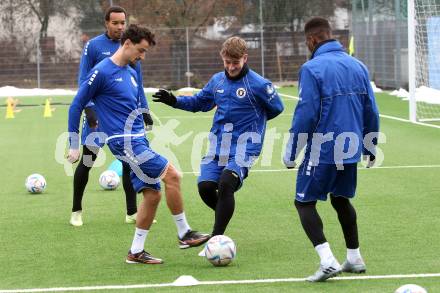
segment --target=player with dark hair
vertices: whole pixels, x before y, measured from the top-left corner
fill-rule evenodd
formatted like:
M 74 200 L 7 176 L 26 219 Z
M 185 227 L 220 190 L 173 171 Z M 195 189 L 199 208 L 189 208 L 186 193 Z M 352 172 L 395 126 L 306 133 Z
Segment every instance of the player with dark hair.
M 145 136 L 144 124 L 140 115 L 147 110 L 141 108 L 139 89 L 138 75 L 129 64 L 133 64 L 145 58 L 145 54 L 149 48 L 155 44 L 154 36 L 147 28 L 133 24 L 128 27 L 121 38 L 121 46 L 112 57 L 104 59 L 91 70 L 86 81 L 82 83 L 69 109 L 69 121 L 70 145 L 68 160 L 73 163 L 79 159 L 78 128 L 81 112 L 90 101 L 94 102 L 99 119 L 100 130 L 106 135 L 105 141 L 116 158 L 128 164 L 131 170 L 131 181 L 135 190 L 143 193 L 143 199 L 140 204 L 137 216 L 135 233 L 131 248 L 126 259 L 127 263 L 161 264 L 162 260 L 154 257 L 144 250 L 145 241 L 154 218 L 161 198 L 161 179 L 164 183 L 167 204 L 173 215 L 178 232 L 178 241 L 180 248 L 198 246 L 210 239 L 208 235 L 191 230 L 183 210 L 180 175 L 176 168 L 163 157 L 152 150 Z
M 329 22 L 325 18 L 316 17 L 309 20 L 305 25 L 305 34 L 307 46 L 312 53 L 311 59 L 301 67 L 299 75 L 299 101 L 296 107 L 290 131 L 291 135 L 284 159 L 287 168 L 294 168 L 300 151 L 305 147 L 304 160 L 298 170 L 297 176 L 295 204 L 302 226 L 320 257 L 320 267 L 316 273 L 307 279 L 312 282 L 323 281 L 341 272 L 362 273 L 366 271 L 366 266 L 360 253 L 356 212 L 349 199 L 355 196 L 357 177 L 357 165 L 362 153 L 370 158 L 369 166 L 374 165 L 376 139 L 371 139 L 371 143 L 363 144 L 365 137 L 371 134 L 376 137 L 379 129 L 379 117 L 374 95 L 370 83 L 368 71 L 364 64 L 347 54 L 340 43 L 333 39 Z M 317 200 L 326 200 L 329 193 L 331 204 L 336 211 L 345 239 L 347 250 L 347 258 L 341 267 L 333 254 L 323 232 L 323 224 L 316 208 Z
M 198 186 L 199 194 L 206 205 L 215 211 L 215 221 L 212 236 L 224 234 L 235 208 L 234 194 L 242 185 L 253 163 L 261 152 L 267 121 L 276 117 L 283 111 L 283 104 L 271 82 L 250 69 L 246 63 L 248 58 L 246 41 L 238 37 L 232 37 L 224 42 L 220 53 L 225 70 L 214 75 L 199 93 L 193 96 L 180 96 L 176 97 L 169 91 L 161 90 L 153 95 L 153 102 L 161 102 L 178 109 L 194 112 L 206 112 L 216 108 L 212 127 L 210 133 L 210 153 L 202 159 Z
M 82 213 L 82 200 L 85 188 L 88 182 L 89 172 L 95 162 L 98 153 L 103 144 L 95 140 L 95 135 L 89 135 L 98 129 L 98 118 L 94 109 L 93 101 L 86 105 L 82 131 L 82 137 L 81 142 L 83 146 L 83 152 L 82 157 L 75 171 L 73 183 L 73 204 L 70 224 L 74 226 L 83 226 Z M 90 70 L 97 64 L 105 58 L 112 56 L 120 46 L 121 37 L 125 27 L 127 14 L 124 8 L 117 6 L 111 6 L 105 13 L 105 19 L 106 33 L 100 35 L 87 42 L 84 48 L 78 75 L 78 87 L 85 81 Z M 125 223 L 135 223 L 137 210 L 136 193 L 131 184 L 130 177 L 130 169 L 127 163 L 123 163 L 123 173 L 122 180 L 126 198 L 126 205 L 127 213 L 125 219 Z M 142 85 L 142 75 L 140 62 L 136 62 L 133 66 L 138 76 L 139 84 Z M 144 121 L 148 128 L 152 126 L 153 121 L 149 113 L 143 113 Z M 149 108 L 143 89 L 140 92 L 141 97 L 140 101 L 143 108 Z

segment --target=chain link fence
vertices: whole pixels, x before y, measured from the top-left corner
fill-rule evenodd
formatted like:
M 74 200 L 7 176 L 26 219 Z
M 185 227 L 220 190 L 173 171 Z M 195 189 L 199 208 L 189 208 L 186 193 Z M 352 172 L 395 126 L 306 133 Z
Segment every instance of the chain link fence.
M 296 82 L 299 67 L 307 60 L 309 53 L 305 45 L 302 29 L 305 21 L 311 16 L 318 15 L 328 16 L 336 29 L 335 36 L 347 47 L 349 32 L 350 14 L 347 4 L 351 0 L 336 0 L 325 2 L 317 0 L 301 0 L 297 1 L 281 0 L 225 0 L 221 1 L 205 0 L 164 0 L 160 1 L 122 0 L 109 1 L 105 0 L 6 0 L 0 2 L 0 17 L 6 25 L 0 32 L 0 86 L 14 86 L 24 88 L 77 88 L 77 75 L 82 49 L 87 41 L 104 32 L 103 19 L 105 9 L 111 5 L 120 5 L 126 8 L 128 13 L 128 22 L 133 23 L 149 22 L 149 26 L 156 35 L 157 45 L 147 53 L 143 66 L 144 87 L 161 87 L 174 88 L 203 86 L 214 73 L 223 70 L 222 62 L 219 53 L 221 45 L 228 37 L 239 36 L 245 39 L 249 46 L 249 64 L 252 69 L 274 82 Z

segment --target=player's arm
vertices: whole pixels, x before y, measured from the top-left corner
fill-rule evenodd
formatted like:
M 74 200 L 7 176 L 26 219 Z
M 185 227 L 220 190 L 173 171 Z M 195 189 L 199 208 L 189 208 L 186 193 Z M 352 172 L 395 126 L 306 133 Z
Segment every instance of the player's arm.
M 284 108 L 282 101 L 279 96 L 276 90 L 271 82 L 266 82 L 263 87 L 258 90 L 258 94 L 256 95 L 260 102 L 266 110 L 267 118 L 269 120 L 274 118 L 283 112 Z
M 153 125 L 153 120 L 149 112 L 149 107 L 147 99 L 145 95 L 144 89 L 143 86 L 143 78 L 140 61 L 138 61 L 134 66 L 135 72 L 136 70 L 137 79 L 138 83 L 139 93 L 140 108 L 145 110 L 148 112 L 142 112 L 143 119 L 147 130 L 151 130 L 151 129 Z
M 79 126 L 80 122 L 81 114 L 83 110 L 96 94 L 101 87 L 103 82 L 103 74 L 97 70 L 92 70 L 89 74 L 88 79 L 83 82 L 79 88 L 77 93 L 72 102 L 69 109 L 68 120 L 69 142 L 69 149 L 68 160 L 72 163 L 76 162 L 79 158 Z
M 374 93 L 369 80 L 368 75 L 368 70 L 364 69 L 366 77 L 367 89 L 367 94 L 364 98 L 364 103 L 363 107 L 364 111 L 363 116 L 364 126 L 363 131 L 363 135 L 364 139 L 367 135 L 375 134 L 371 141 L 366 142 L 363 146 L 363 154 L 368 163 L 367 164 L 368 167 L 373 167 L 375 160 L 375 148 L 378 142 L 377 136 L 379 131 L 379 113 L 375 99 Z
M 86 80 L 90 71 L 95 64 L 94 58 L 95 60 L 96 49 L 94 43 L 89 40 L 84 47 L 81 57 L 78 73 L 78 87 L 80 87 L 82 83 Z M 98 123 L 98 119 L 96 114 L 92 107 L 94 102 L 89 102 L 84 109 L 85 114 L 88 126 L 92 128 L 96 128 Z
M 317 80 L 307 67 L 303 67 L 300 72 L 299 77 L 299 100 L 294 112 L 294 117 L 293 115 L 290 131 L 290 137 L 286 148 L 286 152 L 283 159 L 287 168 L 294 168 L 296 164 L 295 161 L 301 151 L 307 143 L 307 139 L 312 135 L 318 123 L 320 107 L 320 94 Z
M 202 90 L 193 96 L 181 96 L 175 97 L 171 92 L 164 90 L 159 91 L 153 95 L 154 99 L 152 100 L 155 102 L 161 102 L 173 107 L 187 111 L 194 112 L 200 112 L 198 111 L 206 112 L 212 110 L 215 106 L 213 91 L 213 85 L 214 83 L 213 78 L 205 86 Z

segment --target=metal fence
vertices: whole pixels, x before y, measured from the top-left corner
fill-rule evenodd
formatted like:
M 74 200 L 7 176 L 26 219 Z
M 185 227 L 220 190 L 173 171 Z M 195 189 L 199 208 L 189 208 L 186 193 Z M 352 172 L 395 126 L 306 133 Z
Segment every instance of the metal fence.
M 298 68 L 307 60 L 309 54 L 305 45 L 303 33 L 294 31 L 289 25 L 267 25 L 261 30 L 258 26 L 238 27 L 229 27 L 225 30 L 213 30 L 212 27 L 198 28 L 153 29 L 156 35 L 157 45 L 147 53 L 146 59 L 143 63 L 144 86 L 178 88 L 187 86 L 202 87 L 214 73 L 223 70 L 219 52 L 222 42 L 227 38 L 233 35 L 241 36 L 247 41 L 249 48 L 249 64 L 251 68 L 274 82 L 297 81 Z M 73 43 L 78 47 L 67 52 L 61 52 L 57 49 L 57 45 L 64 36 L 51 36 L 35 41 L 26 55 L 19 49 L 20 43 L 13 39 L 0 44 L 0 86 L 10 85 L 19 87 L 66 88 L 77 88 L 77 75 L 81 48 L 87 40 L 103 32 L 103 30 L 94 30 L 80 33 L 73 36 Z M 348 41 L 349 30 L 337 30 L 334 35 L 346 46 Z
M 354 37 L 356 51 L 355 56 L 364 62 L 369 69 L 371 79 L 380 87 L 391 89 L 401 88 L 408 88 L 408 32 L 407 21 L 406 0 L 353 0 L 352 7 L 352 33 Z

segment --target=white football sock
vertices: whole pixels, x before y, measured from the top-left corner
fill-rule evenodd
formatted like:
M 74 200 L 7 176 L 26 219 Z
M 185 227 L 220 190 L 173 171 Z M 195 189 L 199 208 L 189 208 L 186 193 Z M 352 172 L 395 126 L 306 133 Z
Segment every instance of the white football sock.
M 315 246 L 315 250 L 316 250 L 320 258 L 320 261 L 321 265 L 326 266 L 330 265 L 335 258 L 331 250 L 328 242 L 325 242 L 325 243 Z
M 360 250 L 359 248 L 355 249 L 348 249 L 347 247 L 347 258 L 348 262 L 354 264 L 359 262 L 359 260 L 362 260 L 361 253 L 360 255 Z
M 144 250 L 145 241 L 149 230 L 147 230 L 141 229 L 136 227 L 134 237 L 131 248 L 130 250 L 132 254 L 138 253 Z
M 188 223 L 184 212 L 181 212 L 183 213 L 177 215 L 173 215 L 173 217 L 175 221 L 178 233 L 178 237 L 181 238 L 186 234 L 188 230 L 192 230 L 191 229 Z

